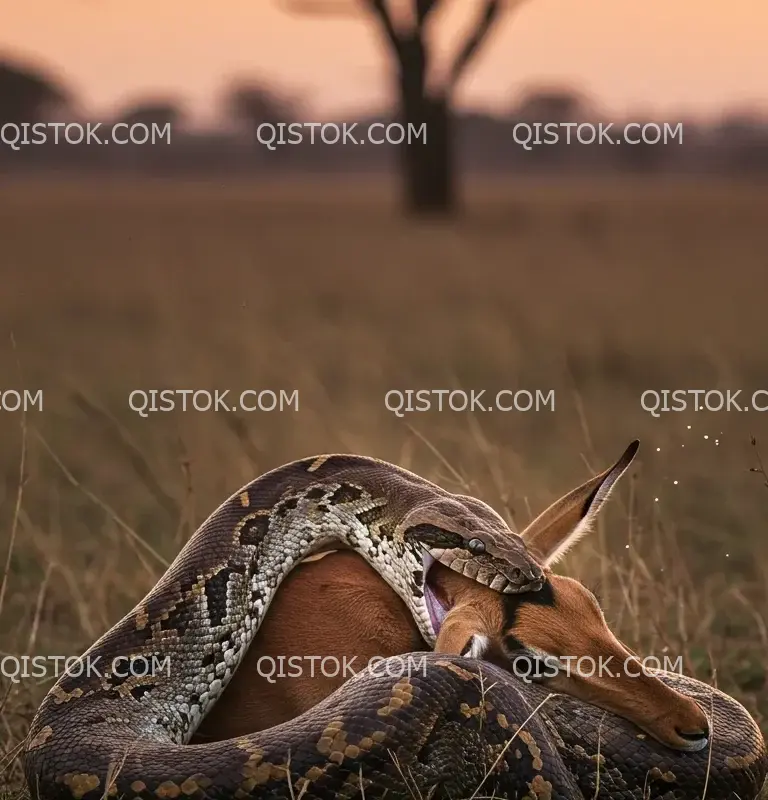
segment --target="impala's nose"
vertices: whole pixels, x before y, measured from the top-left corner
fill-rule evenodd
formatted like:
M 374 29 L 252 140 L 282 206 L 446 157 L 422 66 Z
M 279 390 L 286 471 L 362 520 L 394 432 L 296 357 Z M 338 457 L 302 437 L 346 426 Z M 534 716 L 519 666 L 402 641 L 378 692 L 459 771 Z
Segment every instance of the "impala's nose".
M 694 745 L 699 745 L 702 747 L 708 743 L 709 731 L 708 724 L 703 727 L 689 730 L 684 730 L 677 728 L 675 728 L 676 733 L 680 736 L 680 738 Z

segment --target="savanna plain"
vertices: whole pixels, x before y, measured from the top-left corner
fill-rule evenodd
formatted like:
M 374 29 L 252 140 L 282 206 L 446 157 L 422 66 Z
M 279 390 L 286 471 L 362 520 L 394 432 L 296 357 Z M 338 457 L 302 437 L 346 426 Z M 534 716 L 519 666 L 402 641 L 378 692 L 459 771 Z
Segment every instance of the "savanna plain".
M 743 407 L 756 389 L 767 389 L 768 233 L 765 186 L 747 183 L 621 180 L 469 182 L 466 215 L 455 224 L 411 224 L 398 216 L 393 187 L 380 183 L 285 182 L 280 184 L 136 181 L 78 183 L 62 179 L 4 185 L 0 194 L 0 390 L 42 390 L 43 408 L 0 412 L 0 655 L 79 655 L 148 591 L 199 523 L 241 484 L 286 461 L 323 452 L 357 452 L 399 463 L 457 492 L 477 494 L 519 529 L 559 495 L 614 462 L 633 438 L 641 439 L 639 458 L 602 515 L 598 528 L 557 566 L 596 590 L 612 629 L 634 650 L 672 662 L 740 699 L 768 733 L 768 477 L 768 413 L 732 410 L 649 413 L 640 406 L 643 391 L 666 389 L 740 390 Z M 555 410 L 394 413 L 384 406 L 389 390 L 484 389 L 488 407 L 500 389 L 554 391 Z M 165 388 L 227 390 L 233 400 L 245 389 L 298 392 L 298 406 L 272 411 L 178 411 L 139 414 L 128 406 L 131 391 Z M 0 797 L 22 795 L 19 751 L 32 715 L 54 679 L 4 676 L 0 681 Z

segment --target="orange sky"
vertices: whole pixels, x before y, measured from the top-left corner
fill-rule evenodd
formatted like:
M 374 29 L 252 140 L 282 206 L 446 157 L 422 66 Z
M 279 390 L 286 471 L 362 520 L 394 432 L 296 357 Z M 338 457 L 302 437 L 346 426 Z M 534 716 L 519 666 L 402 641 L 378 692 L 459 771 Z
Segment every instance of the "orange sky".
M 214 96 L 233 75 L 261 76 L 304 95 L 318 115 L 384 103 L 387 97 L 386 60 L 376 29 L 364 19 L 324 19 L 291 16 L 278 9 L 280 0 L 0 0 L 0 52 L 36 61 L 59 73 L 92 111 L 105 111 L 145 94 L 170 93 L 185 96 L 193 112 L 210 108 Z M 533 83 L 568 83 L 588 93 L 602 108 L 622 113 L 635 108 L 645 115 L 679 113 L 708 114 L 723 106 L 741 107 L 758 102 L 768 106 L 768 2 L 761 0 L 530 0 L 500 25 L 462 83 L 461 100 L 503 109 L 522 88 Z M 445 10 L 436 22 L 437 51 L 444 57 L 476 6 L 476 0 L 445 0 Z

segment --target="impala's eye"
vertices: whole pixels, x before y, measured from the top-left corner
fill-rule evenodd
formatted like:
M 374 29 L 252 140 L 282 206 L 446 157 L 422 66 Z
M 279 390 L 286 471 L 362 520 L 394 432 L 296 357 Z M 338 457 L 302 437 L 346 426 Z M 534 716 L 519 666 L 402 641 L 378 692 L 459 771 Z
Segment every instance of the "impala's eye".
M 477 538 L 471 538 L 467 543 L 466 547 L 472 554 L 477 555 L 482 554 L 486 551 L 485 543 L 481 539 Z

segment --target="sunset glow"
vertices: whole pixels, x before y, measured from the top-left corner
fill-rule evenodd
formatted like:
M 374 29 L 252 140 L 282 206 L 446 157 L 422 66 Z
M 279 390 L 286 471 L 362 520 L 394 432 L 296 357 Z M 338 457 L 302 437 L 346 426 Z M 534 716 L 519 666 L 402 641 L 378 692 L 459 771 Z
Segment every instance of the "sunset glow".
M 168 94 L 184 98 L 193 112 L 209 111 L 222 88 L 232 76 L 260 77 L 305 99 L 318 115 L 380 105 L 388 100 L 388 58 L 376 26 L 364 16 L 328 19 L 287 14 L 272 0 L 231 0 L 223 5 L 195 0 L 135 0 L 131 4 L 114 0 L 28 0 L 24 4 L 0 0 L 0 52 L 43 66 L 73 89 L 87 108 L 105 111 L 143 95 Z M 601 107 L 617 112 L 713 114 L 723 107 L 738 109 L 768 101 L 768 49 L 765 44 L 768 5 L 760 0 L 734 0 L 726 5 L 712 0 L 581 1 L 529 0 L 497 27 L 461 86 L 461 101 L 503 110 L 525 87 L 539 83 L 569 85 L 592 97 Z M 444 59 L 477 5 L 470 0 L 448 0 L 435 25 L 436 52 Z

